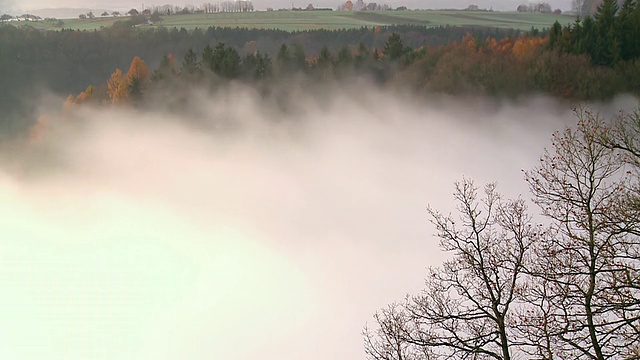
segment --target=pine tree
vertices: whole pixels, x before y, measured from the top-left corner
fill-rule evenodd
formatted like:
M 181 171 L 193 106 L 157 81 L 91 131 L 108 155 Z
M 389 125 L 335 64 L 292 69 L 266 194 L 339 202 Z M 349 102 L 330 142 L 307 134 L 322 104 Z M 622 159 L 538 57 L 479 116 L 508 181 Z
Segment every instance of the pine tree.
M 366 47 L 361 41 L 358 46 L 357 52 L 354 58 L 354 64 L 356 69 L 361 69 L 369 57 L 368 56 L 369 51 Z
M 384 50 L 383 48 L 383 53 L 385 57 L 391 60 L 395 60 L 399 59 L 402 55 L 404 51 L 404 45 L 398 33 L 393 32 L 389 37 L 385 43 Z
M 255 72 L 255 79 L 263 79 L 269 77 L 271 73 L 272 64 L 271 59 L 266 53 L 262 53 L 258 51 L 256 54 L 257 64 Z
M 353 56 L 350 50 L 347 46 L 343 46 L 338 52 L 337 57 L 337 64 L 342 67 L 345 67 L 351 65 L 353 61 Z
M 617 18 L 617 26 L 616 28 L 618 36 L 620 40 L 621 52 L 620 56 L 622 60 L 626 61 L 634 59 L 640 55 L 635 50 L 635 43 L 637 42 L 639 27 L 640 27 L 638 23 L 640 19 L 635 13 L 637 12 L 637 4 L 636 0 L 625 0 Z
M 327 46 L 323 46 L 320 52 L 319 56 L 317 60 L 318 62 L 318 66 L 322 68 L 329 68 L 333 66 L 333 56 Z
M 278 52 L 276 60 L 277 60 L 278 68 L 282 71 L 286 70 L 289 66 L 291 61 L 290 58 L 291 56 L 287 45 L 286 44 L 282 44 Z
M 620 49 L 619 40 L 616 34 L 616 14 L 618 10 L 617 0 L 604 0 L 598 7 L 595 15 L 596 23 L 596 53 L 592 54 L 592 58 L 596 64 L 603 65 L 614 65 L 620 58 Z
M 292 66 L 295 71 L 306 71 L 307 67 L 306 57 L 304 49 L 299 43 L 294 43 L 291 47 L 291 54 Z
M 191 74 L 197 71 L 199 67 L 199 63 L 198 62 L 196 53 L 195 53 L 190 47 L 184 57 L 182 67 L 183 71 L 185 71 L 189 74 Z
M 596 38 L 597 37 L 596 30 L 596 25 L 594 21 L 591 17 L 586 17 L 583 22 L 582 41 L 582 48 L 581 46 L 582 51 L 579 53 L 584 53 L 592 55 L 596 52 L 596 47 L 597 43 Z
M 240 58 L 237 52 L 234 48 L 226 46 L 226 45 L 220 41 L 212 51 L 210 47 L 206 48 L 203 54 L 203 61 L 206 67 L 217 75 L 228 78 L 234 78 L 240 73 Z
M 556 21 L 551 28 L 549 32 L 549 46 L 552 48 L 562 48 L 561 36 L 562 34 L 562 27 L 558 21 Z

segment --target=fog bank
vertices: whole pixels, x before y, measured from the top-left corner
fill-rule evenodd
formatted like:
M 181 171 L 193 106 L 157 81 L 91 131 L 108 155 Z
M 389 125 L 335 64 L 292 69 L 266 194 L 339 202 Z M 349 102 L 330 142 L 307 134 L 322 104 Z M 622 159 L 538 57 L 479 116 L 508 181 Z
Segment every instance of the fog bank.
M 500 190 L 510 196 L 528 195 L 520 170 L 533 167 L 553 131 L 575 120 L 570 110 L 547 99 L 535 99 L 511 105 L 441 98 L 419 99 L 382 90 L 334 89 L 323 99 L 292 92 L 297 111 L 285 112 L 238 86 L 224 96 L 200 95 L 184 105 L 186 115 L 121 108 L 103 109 L 81 108 L 68 117 L 53 119 L 51 127 L 37 143 L 4 152 L 0 174 L 0 359 L 233 359 L 364 359 L 360 331 L 377 309 L 420 288 L 426 267 L 442 261 L 425 209 L 428 204 L 445 211 L 452 209 L 453 182 L 467 176 L 481 183 L 497 180 Z

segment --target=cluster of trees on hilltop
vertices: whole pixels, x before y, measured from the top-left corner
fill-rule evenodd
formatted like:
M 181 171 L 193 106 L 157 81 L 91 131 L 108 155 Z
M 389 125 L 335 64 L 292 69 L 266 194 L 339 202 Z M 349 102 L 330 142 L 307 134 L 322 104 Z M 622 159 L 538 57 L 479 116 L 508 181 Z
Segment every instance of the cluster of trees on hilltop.
M 350 0 L 346 0 L 344 3 L 339 5 L 337 10 L 342 11 L 385 11 L 392 10 L 392 7 L 387 4 L 383 4 L 375 2 L 366 3 L 362 0 L 356 0 L 355 2 Z M 406 10 L 406 7 L 403 8 Z
M 523 4 L 519 5 L 516 10 L 519 12 L 544 13 L 549 13 L 560 14 L 563 12 L 559 9 L 552 10 L 551 5 L 546 2 L 538 2 L 540 3 L 535 3 Z
M 578 111 L 578 127 L 554 134 L 552 148 L 541 156 L 540 165 L 525 173 L 534 200 L 547 220 L 544 226 L 534 221 L 523 199 L 502 199 L 494 184 L 487 185 L 481 197 L 472 181 L 466 180 L 456 184 L 455 196 L 459 216 L 445 215 L 433 209 L 429 211 L 443 250 L 452 256 L 439 267 L 430 268 L 423 291 L 385 308 L 375 315 L 375 326 L 365 329 L 365 346 L 368 357 L 373 360 L 484 359 L 508 360 L 513 359 L 640 359 L 640 182 L 640 110 L 622 114 L 610 124 L 585 110 Z
M 152 5 L 140 10 L 133 8 L 123 14 L 118 11 L 109 12 L 105 11 L 100 15 L 103 17 L 111 16 L 116 17 L 125 15 L 134 16 L 140 16 L 145 17 L 145 20 L 150 19 L 156 21 L 161 21 L 160 16 L 184 15 L 191 14 L 213 13 L 226 12 L 248 12 L 255 11 L 252 2 L 247 0 L 241 1 L 227 1 L 212 3 L 205 3 L 198 7 L 188 4 L 184 6 L 172 5 L 168 4 L 162 5 Z M 80 18 L 91 19 L 95 18 L 94 14 L 90 12 L 92 14 L 79 14 Z
M 15 21 L 32 21 L 41 20 L 42 18 L 38 16 L 26 13 L 15 17 L 9 14 L 4 14 L 0 16 L 0 23 L 2 22 L 6 22 L 14 20 Z

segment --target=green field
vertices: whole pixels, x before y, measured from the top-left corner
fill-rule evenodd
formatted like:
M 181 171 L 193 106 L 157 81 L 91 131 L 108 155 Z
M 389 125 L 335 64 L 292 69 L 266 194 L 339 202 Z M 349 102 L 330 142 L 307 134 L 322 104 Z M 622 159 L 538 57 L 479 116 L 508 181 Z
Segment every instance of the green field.
M 159 26 L 192 29 L 197 28 L 207 28 L 211 26 L 256 28 L 265 29 L 278 29 L 290 31 L 314 29 L 334 29 L 357 28 L 364 26 L 391 25 L 407 24 L 428 26 L 432 27 L 444 25 L 460 26 L 465 25 L 482 26 L 528 30 L 532 27 L 540 29 L 550 27 L 556 20 L 565 25 L 575 20 L 574 16 L 534 13 L 463 11 L 448 10 L 444 11 L 437 10 L 429 11 L 420 11 L 353 12 L 323 11 L 286 11 L 239 13 L 198 14 L 165 16 L 162 21 L 151 25 L 144 25 L 140 27 L 150 27 Z M 65 19 L 63 27 L 67 29 L 91 30 L 111 26 L 114 22 L 127 19 L 109 17 L 90 19 Z M 39 29 L 58 29 L 52 23 L 44 21 L 20 23 L 21 27 L 27 24 Z

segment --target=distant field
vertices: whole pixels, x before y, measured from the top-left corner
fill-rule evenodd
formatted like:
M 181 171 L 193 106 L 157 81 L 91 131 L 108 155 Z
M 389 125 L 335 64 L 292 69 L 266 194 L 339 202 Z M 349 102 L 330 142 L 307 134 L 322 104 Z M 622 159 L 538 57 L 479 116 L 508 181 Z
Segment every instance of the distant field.
M 284 11 L 266 12 L 177 15 L 163 17 L 162 21 L 147 27 L 159 26 L 191 29 L 198 28 L 207 28 L 211 26 L 230 27 L 241 27 L 267 29 L 279 29 L 289 31 L 316 29 L 340 29 L 402 24 L 423 25 L 432 27 L 444 25 L 460 26 L 465 25 L 471 25 L 528 30 L 532 27 L 540 29 L 549 27 L 557 20 L 563 25 L 574 21 L 575 17 L 566 15 L 502 12 L 458 11 L 452 10 L 444 11 L 436 10 L 430 11 L 421 11 L 352 12 L 324 11 L 302 11 L 296 12 Z M 111 26 L 115 21 L 127 19 L 108 17 L 109 18 L 81 19 L 65 19 L 63 27 L 67 29 L 91 30 Z M 27 24 L 39 29 L 58 29 L 51 23 L 43 21 L 29 23 Z M 23 26 L 27 23 L 13 23 L 14 25 Z

